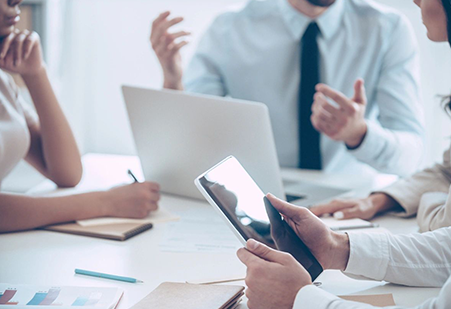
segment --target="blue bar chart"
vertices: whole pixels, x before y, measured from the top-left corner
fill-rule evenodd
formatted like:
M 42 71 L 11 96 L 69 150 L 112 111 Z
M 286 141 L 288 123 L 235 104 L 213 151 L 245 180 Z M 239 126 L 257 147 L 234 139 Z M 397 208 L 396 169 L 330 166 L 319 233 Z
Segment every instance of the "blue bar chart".
M 33 298 L 27 303 L 28 306 L 33 305 L 40 305 L 40 303 L 44 300 L 47 295 L 47 293 L 41 292 L 37 292 Z
M 92 293 L 88 296 L 90 297 L 84 296 L 80 296 L 76 299 L 72 305 L 73 306 L 84 306 L 89 307 L 94 306 L 98 303 L 102 296 L 102 294 L 100 293 Z

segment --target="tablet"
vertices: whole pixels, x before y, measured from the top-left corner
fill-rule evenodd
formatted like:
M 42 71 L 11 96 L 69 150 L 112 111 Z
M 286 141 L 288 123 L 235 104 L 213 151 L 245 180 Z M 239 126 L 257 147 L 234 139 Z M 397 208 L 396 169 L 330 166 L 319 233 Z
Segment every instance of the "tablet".
M 218 210 L 221 216 L 244 245 L 249 238 L 257 240 L 273 248 L 292 254 L 295 259 L 304 266 L 314 281 L 319 275 L 323 269 L 306 245 L 302 241 L 282 218 L 278 211 L 274 208 L 259 187 L 235 157 L 230 156 L 197 178 L 195 182 L 198 189 L 213 207 Z

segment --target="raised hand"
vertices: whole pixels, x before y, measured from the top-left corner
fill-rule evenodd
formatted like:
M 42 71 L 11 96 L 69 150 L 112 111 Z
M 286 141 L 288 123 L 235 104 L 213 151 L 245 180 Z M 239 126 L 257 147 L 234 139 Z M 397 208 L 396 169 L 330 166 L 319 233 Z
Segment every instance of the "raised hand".
M 353 148 L 357 148 L 362 143 L 367 131 L 367 125 L 364 117 L 367 103 L 363 79 L 358 79 L 354 86 L 355 94 L 353 98 L 348 98 L 343 94 L 324 84 L 318 84 L 316 87 L 317 92 L 314 97 L 314 102 L 312 106 L 312 112 L 311 121 L 316 130 L 326 135 L 333 140 L 345 142 L 348 147 Z M 327 98 L 332 99 L 338 106 L 334 106 L 328 102 Z
M 182 81 L 183 72 L 182 67 L 182 59 L 180 51 L 188 42 L 185 37 L 191 34 L 185 31 L 181 31 L 173 33 L 169 32 L 170 28 L 182 22 L 184 18 L 180 17 L 169 19 L 170 12 L 165 12 L 161 14 L 153 21 L 152 26 L 150 39 L 152 47 L 156 54 L 162 67 L 164 76 L 164 88 L 179 90 L 183 90 Z M 177 38 L 181 41 L 176 42 Z

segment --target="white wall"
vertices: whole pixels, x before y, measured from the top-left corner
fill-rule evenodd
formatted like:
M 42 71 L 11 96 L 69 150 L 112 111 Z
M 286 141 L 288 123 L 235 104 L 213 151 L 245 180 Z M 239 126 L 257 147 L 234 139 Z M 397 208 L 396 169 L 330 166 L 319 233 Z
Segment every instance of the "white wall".
M 442 161 L 443 150 L 449 146 L 451 139 L 451 119 L 446 115 L 441 107 L 439 95 L 451 94 L 451 53 L 449 45 L 445 43 L 436 44 L 427 39 L 425 27 L 422 23 L 420 10 L 414 5 L 412 0 L 377 0 L 380 2 L 396 8 L 404 13 L 410 20 L 414 28 L 420 46 L 421 62 L 422 81 L 423 101 L 426 131 L 425 164 L 429 165 L 433 162 Z
M 69 23 L 65 45 L 68 45 L 64 69 L 64 87 L 61 98 L 75 130 L 77 138 L 84 152 L 105 152 L 125 154 L 135 153 L 120 89 L 121 84 L 128 84 L 149 87 L 160 88 L 162 83 L 161 71 L 157 59 L 151 51 L 149 40 L 151 21 L 162 11 L 169 10 L 176 15 L 182 15 L 187 18 L 182 27 L 194 33 L 191 44 L 183 50 L 183 57 L 186 63 L 194 51 L 196 41 L 204 30 L 216 15 L 227 8 L 244 2 L 243 0 L 216 0 L 212 1 L 160 0 L 71 0 L 68 5 Z
M 120 85 L 128 84 L 159 88 L 162 82 L 160 69 L 156 57 L 152 54 L 148 40 L 151 20 L 162 11 L 167 10 L 186 17 L 183 27 L 193 32 L 192 43 L 183 52 L 185 64 L 192 54 L 198 39 L 214 16 L 232 6 L 242 5 L 246 0 L 165 0 L 71 0 L 67 3 L 68 11 L 66 35 L 64 44 L 65 56 L 63 71 L 61 99 L 75 130 L 77 138 L 84 152 L 105 152 L 129 154 L 135 152 L 120 90 Z M 433 44 L 426 39 L 424 26 L 422 25 L 418 10 L 411 0 L 378 0 L 403 11 L 413 23 L 421 45 L 424 103 L 427 132 L 426 163 L 439 160 L 443 149 L 448 142 L 447 135 L 442 132 L 449 132 L 451 122 L 444 114 L 435 95 L 451 93 L 451 52 L 446 44 Z

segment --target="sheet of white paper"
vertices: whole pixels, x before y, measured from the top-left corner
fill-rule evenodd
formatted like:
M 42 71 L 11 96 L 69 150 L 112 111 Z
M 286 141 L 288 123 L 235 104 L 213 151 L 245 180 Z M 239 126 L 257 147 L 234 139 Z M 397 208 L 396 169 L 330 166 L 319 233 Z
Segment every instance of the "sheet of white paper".
M 113 224 L 128 223 L 153 223 L 153 224 L 157 223 L 161 223 L 179 220 L 179 217 L 172 214 L 168 211 L 164 209 L 160 208 L 157 211 L 151 212 L 147 218 L 141 219 L 117 218 L 110 217 L 106 218 L 100 218 L 81 220 L 77 221 L 78 224 L 82 226 L 92 226 Z
M 181 221 L 177 222 L 169 223 L 160 244 L 160 250 L 168 252 L 214 252 L 218 253 L 231 252 L 236 252 L 242 245 L 230 229 L 220 217 L 212 211 L 198 214 L 195 212 L 186 211 L 183 215 Z
M 328 226 L 332 229 L 335 230 L 343 230 L 352 229 L 365 228 L 369 228 L 374 227 L 372 223 L 371 222 L 360 219 L 358 219 L 338 220 L 332 217 L 322 217 L 321 220 Z
M 0 308 L 3 305 L 14 308 L 32 308 L 35 306 L 38 308 L 71 308 L 81 306 L 85 308 L 97 308 L 110 309 L 115 308 L 123 293 L 123 290 L 116 288 L 80 287 L 69 287 L 24 285 L 0 283 Z

